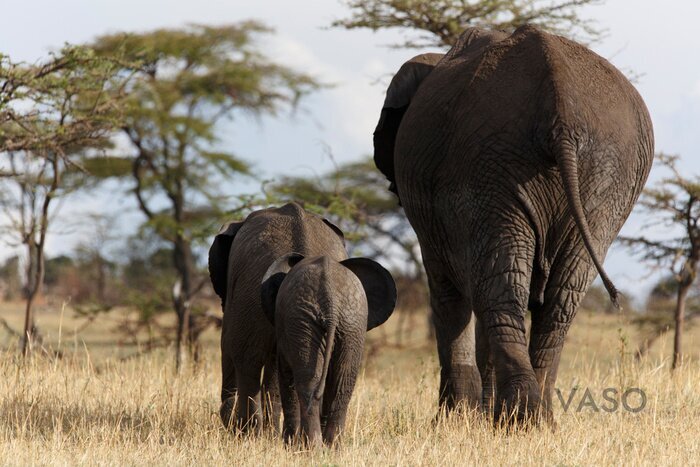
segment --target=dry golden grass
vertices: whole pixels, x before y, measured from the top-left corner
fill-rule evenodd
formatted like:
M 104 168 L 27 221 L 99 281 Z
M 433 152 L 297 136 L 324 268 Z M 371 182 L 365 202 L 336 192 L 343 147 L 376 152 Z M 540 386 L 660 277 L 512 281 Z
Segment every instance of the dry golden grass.
M 170 351 L 160 351 L 122 362 L 117 358 L 134 350 L 110 347 L 107 324 L 86 329 L 86 344 L 78 337 L 65 338 L 78 323 L 54 310 L 41 314 L 39 319 L 52 346 L 58 348 L 58 325 L 61 321 L 63 359 L 36 357 L 25 363 L 17 358 L 15 348 L 0 353 L 0 460 L 1 464 L 238 465 L 367 465 L 562 464 L 686 464 L 700 461 L 700 364 L 690 357 L 672 377 L 669 372 L 670 336 L 659 341 L 647 359 L 636 363 L 631 355 L 639 336 L 623 317 L 580 313 L 570 332 L 557 384 L 566 398 L 572 386 L 580 389 L 567 413 L 555 402 L 556 432 L 543 428 L 509 434 L 494 430 L 485 420 L 475 415 L 455 416 L 435 424 L 438 369 L 434 347 L 423 338 L 424 330 L 418 323 L 406 348 L 381 347 L 369 358 L 355 392 L 342 445 L 336 449 L 320 449 L 312 452 L 284 447 L 280 440 L 268 434 L 260 438 L 238 437 L 222 429 L 218 417 L 219 366 L 215 332 L 208 334 L 206 358 L 198 368 L 189 368 L 176 378 Z M 621 410 L 613 413 L 574 410 L 585 387 L 590 389 L 597 402 L 602 402 L 601 391 L 607 387 L 639 387 L 647 393 L 647 405 L 638 415 Z M 692 358 L 698 355 L 696 330 L 686 336 L 686 351 Z M 373 331 L 371 341 L 393 336 L 394 317 L 384 331 Z M 2 308 L 2 316 L 13 324 L 19 323 L 19 310 Z M 0 334 L 0 342 L 12 343 Z

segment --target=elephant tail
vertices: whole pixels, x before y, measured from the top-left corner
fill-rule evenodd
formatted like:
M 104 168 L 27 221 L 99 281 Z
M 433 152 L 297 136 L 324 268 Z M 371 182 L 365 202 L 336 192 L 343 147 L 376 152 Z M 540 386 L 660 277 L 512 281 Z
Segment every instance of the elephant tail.
M 323 396 L 330 363 L 332 356 L 337 325 L 336 320 L 331 319 L 326 332 L 326 343 L 324 352 L 323 369 L 321 377 L 317 387 L 310 396 L 307 406 L 307 412 L 309 412 L 312 405 L 313 399 L 320 400 Z
M 602 264 L 595 251 L 593 245 L 593 237 L 587 220 L 585 215 L 581 198 L 578 171 L 578 160 L 575 148 L 568 138 L 557 138 L 558 144 L 557 150 L 555 151 L 557 163 L 561 175 L 566 196 L 572 215 L 581 235 L 585 246 L 588 251 L 610 297 L 611 301 L 616 308 L 620 308 L 618 300 L 619 293 L 604 269 Z

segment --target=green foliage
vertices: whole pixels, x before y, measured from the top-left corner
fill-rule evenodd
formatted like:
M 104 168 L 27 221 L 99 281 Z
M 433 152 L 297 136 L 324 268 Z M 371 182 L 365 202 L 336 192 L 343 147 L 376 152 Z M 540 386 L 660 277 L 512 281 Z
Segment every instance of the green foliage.
M 348 29 L 365 28 L 375 30 L 391 28 L 418 31 L 423 34 L 416 39 L 408 39 L 395 47 L 408 48 L 435 47 L 443 48 L 452 46 L 465 28 L 474 27 L 511 31 L 524 24 L 534 24 L 545 30 L 579 40 L 594 40 L 601 37 L 602 31 L 594 26 L 592 21 L 581 17 L 579 11 L 583 6 L 600 4 L 602 0 L 561 0 L 557 1 L 543 0 L 345 0 L 345 4 L 352 11 L 348 18 L 336 20 L 331 25 Z
M 122 268 L 121 276 L 127 292 L 123 298 L 124 304 L 137 310 L 141 321 L 146 322 L 154 318 L 159 314 L 172 310 L 171 292 L 172 286 L 176 279 L 176 274 L 172 266 L 172 260 L 173 252 L 171 248 L 161 247 L 151 252 L 144 250 L 143 244 L 133 239 L 130 243 L 130 248 L 133 252 L 130 256 L 128 261 Z
M 45 284 L 50 286 L 56 284 L 63 273 L 69 268 L 73 267 L 74 263 L 73 259 L 65 255 L 61 255 L 46 260 L 45 265 Z
M 96 157 L 91 157 L 81 160 L 81 168 L 85 170 L 90 176 L 99 180 L 114 177 L 120 178 L 131 175 L 132 169 L 132 163 L 131 158 L 107 155 Z
M 226 181 L 235 176 L 252 174 L 250 166 L 234 154 L 220 149 L 216 129 L 220 121 L 238 111 L 259 115 L 265 113 L 275 114 L 285 105 L 295 106 L 299 98 L 319 87 L 311 77 L 270 62 L 255 48 L 254 39 L 259 35 L 271 31 L 256 21 L 217 27 L 194 25 L 179 29 L 163 29 L 137 34 L 121 33 L 102 36 L 92 45 L 102 57 L 122 56 L 130 63 L 139 63 L 139 67 L 126 67 L 123 71 L 135 74 L 129 84 L 123 131 L 131 143 L 134 153 L 130 156 L 111 159 L 103 175 L 129 175 L 135 179 L 134 191 L 141 209 L 148 218 L 148 223 L 162 238 L 172 241 L 183 237 L 187 242 L 196 241 L 209 233 L 212 221 L 221 217 L 229 207 L 221 202 L 230 201 L 221 188 L 231 186 Z
M 88 47 L 66 46 L 43 64 L 33 65 L 12 62 L 8 56 L 0 56 L 0 153 L 8 152 L 29 151 L 42 155 L 52 153 L 63 156 L 89 148 L 101 148 L 108 144 L 110 132 L 119 124 L 125 77 L 119 73 L 124 63 L 119 55 L 107 58 L 98 56 Z

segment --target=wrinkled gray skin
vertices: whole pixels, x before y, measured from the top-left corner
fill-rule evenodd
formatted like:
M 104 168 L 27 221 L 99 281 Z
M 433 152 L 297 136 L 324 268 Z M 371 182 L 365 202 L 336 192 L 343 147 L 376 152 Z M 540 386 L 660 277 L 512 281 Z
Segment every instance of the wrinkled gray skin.
M 386 321 L 393 311 L 396 300 L 396 289 L 392 276 L 381 266 L 368 258 L 353 258 L 338 262 L 326 256 L 305 258 L 296 252 L 282 257 L 270 266 L 261 286 L 261 299 L 266 315 L 276 330 L 280 387 L 284 416 L 284 438 L 287 443 L 299 437 L 309 445 L 332 444 L 344 427 L 348 406 L 362 361 L 365 333 Z
M 274 330 L 263 314 L 260 301 L 260 284 L 267 269 L 279 257 L 290 252 L 299 252 L 310 256 L 325 255 L 339 262 L 347 258 L 342 232 L 327 220 L 306 211 L 295 202 L 279 207 L 252 212 L 244 221 L 227 224 L 215 238 L 209 253 L 209 270 L 214 289 L 222 300 L 223 318 L 221 341 L 222 365 L 221 418 L 226 427 L 259 431 L 264 422 L 277 430 L 280 410 Z M 266 401 L 265 410 L 261 407 L 261 400 Z
M 493 397 L 495 375 L 496 416 L 518 409 L 518 418 L 532 420 L 531 414 L 551 416 L 551 394 L 565 337 L 578 305 L 598 271 L 614 302 L 618 293 L 602 267 L 602 259 L 630 212 L 643 187 L 653 161 L 653 129 L 645 104 L 629 81 L 606 60 L 572 41 L 525 26 L 509 34 L 472 28 L 465 31 L 456 45 L 443 57 L 433 54 L 414 58 L 402 67 L 391 83 L 374 138 L 376 164 L 389 178 L 419 239 L 429 282 L 441 372 L 439 402 L 450 410 L 462 402 L 472 407 Z M 526 341 L 525 316 L 528 309 L 532 312 L 531 338 Z

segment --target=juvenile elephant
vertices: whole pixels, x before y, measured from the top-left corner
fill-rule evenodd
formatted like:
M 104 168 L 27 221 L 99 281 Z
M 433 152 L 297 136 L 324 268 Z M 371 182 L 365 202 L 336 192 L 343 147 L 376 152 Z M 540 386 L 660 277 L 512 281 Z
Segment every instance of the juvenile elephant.
M 391 82 L 374 137 L 376 166 L 389 178 L 418 237 L 429 282 L 441 372 L 439 402 L 450 410 L 459 403 L 478 406 L 484 386 L 489 394 L 495 370 L 496 414 L 517 412 L 521 419 L 535 413 L 550 416 L 551 394 L 565 337 L 580 301 L 598 271 L 614 303 L 618 293 L 602 267 L 602 260 L 641 192 L 653 162 L 653 130 L 644 101 L 622 73 L 603 58 L 575 42 L 526 26 L 509 33 L 468 28 L 445 56 L 418 56 L 405 64 Z M 532 329 L 528 344 L 525 331 L 525 313 L 532 312 Z M 478 325 L 475 341 L 475 314 Z
M 306 211 L 297 203 L 290 203 L 278 208 L 270 208 L 254 212 L 241 222 L 226 224 L 215 238 L 209 252 L 209 271 L 214 290 L 222 300 L 223 318 L 221 341 L 222 375 L 221 407 L 220 412 L 224 425 L 245 429 L 259 430 L 263 421 L 261 399 L 264 403 L 265 423 L 277 427 L 279 420 L 279 394 L 276 361 L 274 329 L 265 317 L 260 302 L 260 284 L 267 269 L 277 258 L 292 251 L 311 256 L 325 255 L 337 262 L 347 258 L 342 232 L 329 221 Z
M 261 299 L 266 315 L 276 330 L 280 387 L 284 417 L 284 438 L 288 443 L 301 433 L 302 440 L 312 445 L 320 444 L 321 440 L 331 445 L 344 426 L 349 403 L 361 364 L 365 333 L 386 321 L 392 313 L 396 302 L 396 288 L 391 274 L 376 262 L 366 258 L 351 258 L 339 262 L 327 256 L 304 257 L 296 252 L 281 257 L 270 266 L 262 282 Z

